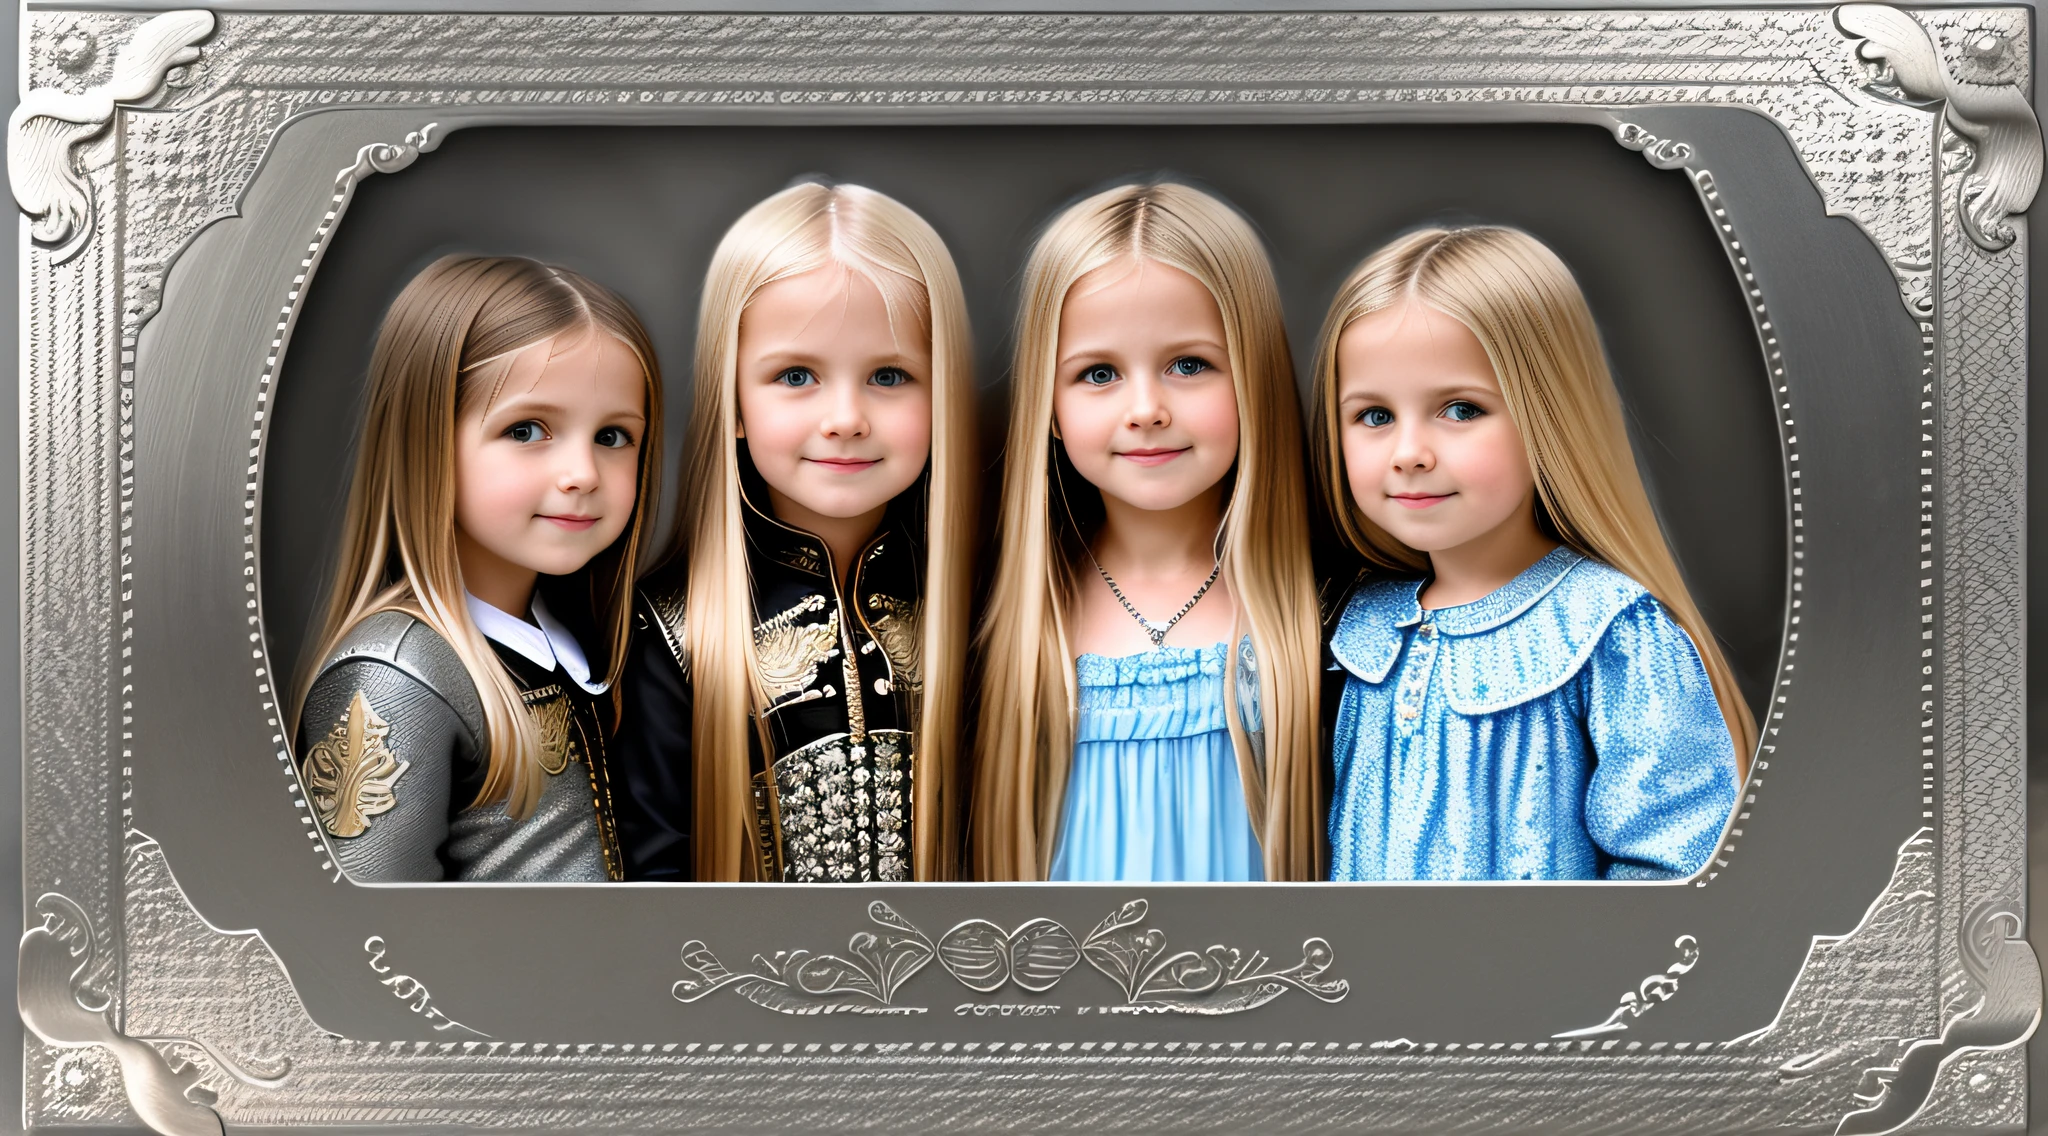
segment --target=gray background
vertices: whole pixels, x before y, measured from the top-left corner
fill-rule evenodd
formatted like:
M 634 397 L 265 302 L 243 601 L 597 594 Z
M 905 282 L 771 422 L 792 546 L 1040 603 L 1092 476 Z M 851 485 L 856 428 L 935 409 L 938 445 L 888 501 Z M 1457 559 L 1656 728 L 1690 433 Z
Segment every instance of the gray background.
M 1098 185 L 1167 170 L 1222 192 L 1260 227 L 1273 252 L 1305 398 L 1317 328 L 1344 274 L 1394 233 L 1425 221 L 1519 224 L 1553 245 L 1584 282 L 1622 388 L 1641 464 L 1691 585 L 1759 712 L 1776 663 L 1785 600 L 1785 482 L 1760 349 L 1727 258 L 1686 175 L 1654 168 L 1598 126 L 1528 124 L 1507 126 L 859 127 L 484 128 L 459 132 L 402 174 L 364 181 L 309 289 L 278 383 L 265 466 L 262 527 L 265 626 L 274 660 L 294 660 L 333 562 L 376 325 L 389 301 L 417 269 L 444 252 L 516 253 L 565 264 L 623 291 L 650 328 L 666 374 L 668 461 L 663 516 L 673 514 L 675 472 L 689 409 L 691 354 L 704 268 L 724 228 L 750 205 L 807 172 L 868 185 L 902 200 L 934 224 L 961 268 L 979 351 L 986 525 L 993 525 L 1008 401 L 1007 364 L 1018 274 L 1036 229 L 1064 203 Z
M 2048 804 L 2048 753 L 2043 752 L 2042 739 L 2048 736 L 2048 703 L 2039 684 L 2029 683 L 2030 764 L 2032 859 L 2038 869 L 2048 834 L 2040 831 Z M 0 526 L 0 574 L 18 596 L 18 493 L 7 495 L 0 508 L 6 519 Z M 10 111 L 15 101 L 17 25 L 11 20 L 0 33 L 0 94 Z M 2029 525 L 2030 596 L 2039 595 L 2048 578 L 2047 528 Z M 7 469 L 18 470 L 17 406 L 14 400 L 0 400 L 0 451 Z M 12 337 L 18 321 L 17 275 L 0 272 L 0 339 Z M 2035 1043 L 2033 1053 L 2036 1087 L 2033 1109 L 2036 1129 L 2047 1127 L 2048 1104 L 2039 1088 L 2048 1081 L 2048 1045 Z M 2039 327 L 2043 304 L 2048 302 L 2048 273 L 2037 257 L 2032 276 L 2034 302 L 2030 322 Z M 0 698 L 0 737 L 18 739 L 20 727 L 18 698 Z M 0 744 L 0 782 L 19 784 L 19 749 L 17 744 Z M 0 1116 L 19 1116 L 19 1084 L 13 1076 L 0 1076 Z M 0 792 L 0 831 L 19 832 L 19 801 L 13 792 Z M 509 0 L 493 0 L 485 6 L 492 10 L 561 10 L 568 4 Z M 0 687 L 18 690 L 19 666 L 14 653 L 0 652 Z M 15 604 L 0 605 L 0 639 L 18 640 L 19 612 Z M 2048 872 L 2034 872 L 2029 899 L 2036 910 L 2048 910 Z M 19 1034 L 0 1029 L 0 1056 L 19 1069 Z M 0 873 L 19 872 L 18 841 L 0 841 Z M 2035 658 L 2047 646 L 2048 622 L 2031 621 L 2027 646 Z M 2038 450 L 2048 438 L 2048 429 L 2038 415 L 2029 428 L 2029 444 Z M 2029 490 L 2037 491 L 2045 485 L 2039 469 L 2029 473 Z M 1398 5 L 1405 9 L 1451 7 L 1418 0 Z M 1292 9 L 1323 6 L 1303 1 L 1273 6 Z M 2043 113 L 2042 85 L 2035 85 L 2036 114 Z M 21 897 L 10 890 L 1 903 L 17 906 Z M 1530 7 L 1575 7 L 1583 4 L 1531 3 Z M 383 8 L 412 7 L 403 0 L 389 0 Z M 1701 7 L 1699 3 L 1668 3 L 1652 7 Z M 246 5 L 228 0 L 213 6 L 224 9 Z M 261 6 L 280 9 L 290 5 L 277 0 Z M 827 7 L 815 2 L 798 5 L 806 10 Z M 846 8 L 871 9 L 879 5 L 850 5 Z M 1265 6 L 1246 3 L 1227 6 L 1251 8 Z M 626 8 L 635 6 L 622 2 L 605 7 Z

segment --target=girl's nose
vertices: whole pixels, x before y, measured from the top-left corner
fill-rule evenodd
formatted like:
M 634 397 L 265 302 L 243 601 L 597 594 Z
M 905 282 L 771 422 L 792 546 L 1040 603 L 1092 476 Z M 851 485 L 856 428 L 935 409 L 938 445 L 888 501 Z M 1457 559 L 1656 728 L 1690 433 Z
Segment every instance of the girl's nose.
M 1127 408 L 1127 425 L 1139 429 L 1164 427 L 1171 423 L 1172 417 L 1165 398 L 1165 389 L 1155 376 L 1139 375 L 1129 381 L 1129 402 Z
M 824 415 L 819 424 L 820 433 L 828 437 L 852 438 L 863 437 L 868 433 L 869 426 L 865 413 L 864 384 L 856 382 L 832 383 Z
M 570 443 L 557 449 L 562 458 L 556 472 L 556 485 L 558 490 L 565 493 L 589 492 L 598 487 L 598 470 L 592 442 Z
M 1393 457 L 1393 466 L 1397 471 L 1407 473 L 1426 472 L 1434 468 L 1434 454 L 1425 430 L 1405 423 L 1397 427 Z

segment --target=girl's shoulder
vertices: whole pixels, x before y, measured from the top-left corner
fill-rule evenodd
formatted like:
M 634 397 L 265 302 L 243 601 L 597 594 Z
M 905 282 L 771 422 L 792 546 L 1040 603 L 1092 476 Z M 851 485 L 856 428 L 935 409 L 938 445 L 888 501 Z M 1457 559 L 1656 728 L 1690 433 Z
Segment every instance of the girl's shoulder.
M 1425 613 L 1416 601 L 1422 580 L 1379 581 L 1355 594 L 1332 642 L 1332 655 L 1353 674 L 1370 683 L 1386 681 L 1411 628 L 1442 654 L 1444 692 L 1453 710 L 1468 716 L 1496 713 L 1555 691 L 1579 674 L 1618 619 L 1632 610 L 1641 622 L 1667 626 L 1682 639 L 1683 635 L 1641 584 L 1618 570 L 1566 548 L 1558 548 L 1497 592 L 1472 603 Z
M 332 693 L 346 700 L 350 693 L 339 688 L 375 687 L 384 694 L 386 705 L 405 705 L 424 696 L 447 707 L 477 740 L 488 736 L 483 711 L 472 677 L 452 646 L 431 625 L 403 610 L 383 610 L 364 617 L 342 634 L 323 660 L 309 692 L 308 707 L 333 701 Z

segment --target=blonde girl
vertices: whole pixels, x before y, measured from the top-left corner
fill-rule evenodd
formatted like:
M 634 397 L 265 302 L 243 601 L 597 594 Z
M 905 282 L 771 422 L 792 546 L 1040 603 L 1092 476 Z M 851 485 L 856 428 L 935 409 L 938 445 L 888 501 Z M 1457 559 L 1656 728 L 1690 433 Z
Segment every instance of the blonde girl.
M 1754 746 L 1755 728 L 1726 662 L 1690 597 L 1661 533 L 1636 469 L 1590 311 L 1570 271 L 1548 247 L 1517 229 L 1480 227 L 1416 231 L 1367 258 L 1342 285 L 1317 347 L 1315 444 L 1325 498 L 1350 544 L 1384 572 L 1350 596 L 1329 647 L 1347 673 L 1333 738 L 1335 781 L 1329 827 L 1335 879 L 1657 879 L 1687 876 L 1705 865 L 1734 806 L 1741 757 Z
M 952 259 L 933 228 L 899 202 L 865 187 L 805 183 L 768 198 L 739 218 L 721 241 L 710 264 L 700 313 L 678 550 L 643 583 L 643 632 L 635 648 L 620 739 L 621 826 L 630 878 L 841 882 L 951 879 L 956 873 L 958 740 L 973 523 L 973 378 L 964 297 Z
M 1123 184 L 1077 203 L 1055 218 L 1034 246 L 1024 276 L 1003 492 L 1001 559 L 979 643 L 983 670 L 971 845 L 981 879 L 1311 879 L 1319 869 L 1316 600 L 1307 539 L 1308 512 L 1293 375 L 1273 275 L 1256 233 L 1229 205 L 1184 184 Z
M 600 880 L 620 875 L 611 822 L 605 739 L 615 715 L 609 691 L 625 661 L 632 579 L 658 480 L 660 388 L 654 355 L 642 325 L 619 297 L 575 273 L 521 258 L 449 256 L 427 267 L 404 288 L 384 319 L 372 358 L 369 402 L 347 509 L 341 559 L 296 716 L 303 787 L 341 868 L 357 880 Z

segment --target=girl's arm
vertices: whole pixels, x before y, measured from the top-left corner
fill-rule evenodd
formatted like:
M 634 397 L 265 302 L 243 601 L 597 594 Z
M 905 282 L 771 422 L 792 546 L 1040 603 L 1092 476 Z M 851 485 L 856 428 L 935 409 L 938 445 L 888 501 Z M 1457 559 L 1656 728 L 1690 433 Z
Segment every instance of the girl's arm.
M 300 776 L 315 818 L 327 835 L 338 865 L 354 881 L 423 882 L 443 880 L 445 873 L 439 853 L 448 836 L 451 791 L 458 763 L 473 745 L 467 727 L 441 696 L 416 676 L 384 659 L 359 657 L 333 663 L 314 683 L 301 717 Z
M 1708 678 L 1691 640 L 1647 594 L 1613 618 L 1581 675 L 1585 682 L 1585 720 L 1596 758 L 1584 801 L 1588 834 L 1609 860 L 1602 873 L 1608 879 L 1666 879 L 1687 877 L 1707 864 L 1731 815 L 1738 787 L 1733 743 Z

